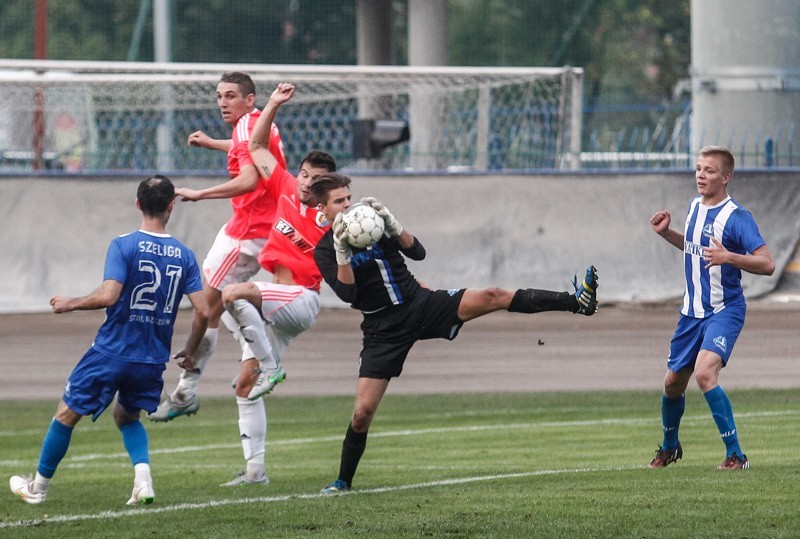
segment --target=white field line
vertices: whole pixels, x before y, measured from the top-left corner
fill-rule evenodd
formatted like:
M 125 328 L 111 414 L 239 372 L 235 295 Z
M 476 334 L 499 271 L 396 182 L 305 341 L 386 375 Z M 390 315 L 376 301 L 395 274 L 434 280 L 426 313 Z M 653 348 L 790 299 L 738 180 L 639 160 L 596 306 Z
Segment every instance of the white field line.
M 81 521 L 110 519 L 189 510 L 197 510 L 234 505 L 261 503 L 271 503 L 319 498 L 326 496 L 319 493 L 236 499 L 225 499 L 199 503 L 189 503 L 153 508 L 141 508 L 122 511 L 105 511 L 94 513 L 71 515 L 63 515 L 39 519 L 5 522 L 0 522 L 0 529 L 38 526 L 43 524 Z M 551 475 L 633 470 L 639 469 L 644 466 L 611 467 L 547 470 L 469 477 L 352 491 L 342 495 L 364 495 L 487 481 Z M 544 428 L 553 427 L 619 425 L 633 425 L 653 423 L 653 418 L 632 418 L 630 419 L 614 419 L 533 423 L 502 425 L 481 425 L 462 427 L 423 429 L 385 432 L 370 435 L 380 437 L 402 436 L 448 432 L 461 432 L 515 428 Z M 188 447 L 154 451 L 158 453 L 172 453 L 230 448 L 236 448 L 240 444 L 221 444 L 198 447 Z M 272 442 L 271 445 L 287 445 L 341 440 L 341 436 L 302 438 Z M 800 411 L 787 410 L 775 412 L 758 412 L 737 414 L 737 417 L 766 417 L 799 415 Z M 103 458 L 128 457 L 123 453 L 113 455 L 89 455 L 73 457 L 72 461 L 97 460 Z M 707 416 L 688 416 L 683 420 L 708 420 Z M 0 465 L 15 464 L 19 461 L 0 461 Z
M 375 438 L 463 432 L 473 432 L 515 429 L 560 428 L 582 426 L 635 425 L 657 424 L 657 418 L 610 418 L 600 420 L 592 419 L 573 421 L 542 422 L 490 425 L 474 425 L 455 427 L 445 427 L 378 432 L 370 433 L 370 439 Z M 238 449 L 242 444 L 238 441 L 234 443 L 212 444 L 197 446 L 186 446 L 163 449 L 151 449 L 150 455 L 174 454 L 231 449 Z M 343 439 L 343 435 L 338 434 L 330 436 L 299 438 L 268 441 L 269 446 L 285 446 L 316 443 L 339 442 Z M 78 455 L 63 459 L 64 464 L 113 459 L 128 459 L 128 454 L 123 452 Z M 800 415 L 800 410 L 784 410 L 786 411 L 738 413 L 735 418 L 779 417 Z M 709 415 L 684 416 L 682 424 L 709 420 Z M 15 460 L 0 460 L 0 467 L 11 466 L 29 465 L 30 461 Z
M 199 510 L 234 505 L 284 502 L 292 500 L 304 500 L 328 497 L 320 493 L 312 494 L 296 494 L 279 496 L 216 500 L 200 503 L 186 503 L 161 507 L 130 509 L 125 511 L 105 511 L 94 513 L 56 516 L 38 519 L 8 522 L 0 522 L 0 529 L 17 528 L 78 521 L 113 519 L 136 516 L 157 514 L 191 510 Z M 641 466 L 634 467 L 620 467 L 544 470 L 459 478 L 395 486 L 356 490 L 341 494 L 343 496 L 375 494 L 479 482 L 549 475 L 586 473 L 633 470 L 641 468 Z
M 507 415 L 530 413 L 530 410 L 512 409 L 505 410 L 495 410 L 483 412 L 479 411 L 462 411 L 443 414 L 421 414 L 416 416 L 417 419 L 434 419 L 438 420 L 464 417 L 471 418 L 489 415 L 493 417 Z M 192 418 L 187 421 L 183 420 L 166 424 L 160 424 L 157 428 L 165 428 L 169 430 L 189 429 L 194 430 L 210 427 L 228 426 L 234 423 L 230 420 L 202 420 L 198 418 Z M 50 419 L 45 422 L 41 422 L 42 427 L 16 430 L 0 430 L 0 437 L 28 436 L 43 435 L 44 431 L 48 426 Z M 270 418 L 270 426 L 285 425 L 302 425 L 309 424 L 313 419 Z M 80 432 L 96 432 L 109 429 L 109 425 L 84 421 L 80 423 Z M 388 414 L 381 415 L 382 420 L 395 420 L 396 416 Z M 558 409 L 555 412 L 575 412 L 576 408 Z M 150 421 L 142 423 L 153 425 Z

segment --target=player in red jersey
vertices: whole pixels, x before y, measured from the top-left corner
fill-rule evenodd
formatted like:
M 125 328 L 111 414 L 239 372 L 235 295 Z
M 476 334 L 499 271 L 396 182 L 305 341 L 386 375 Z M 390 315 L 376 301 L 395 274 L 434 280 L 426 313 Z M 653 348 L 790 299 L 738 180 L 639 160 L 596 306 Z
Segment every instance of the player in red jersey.
M 335 171 L 335 160 L 325 152 L 312 151 L 303 159 L 297 179 L 289 174 L 268 146 L 268 135 L 278 108 L 293 96 L 294 86 L 283 82 L 274 92 L 252 132 L 249 145 L 253 160 L 261 176 L 261 181 L 270 197 L 277 200 L 276 218 L 265 247 L 257 257 L 261 265 L 274 275 L 272 282 L 247 282 L 230 284 L 223 289 L 222 298 L 227 312 L 232 315 L 249 347 L 243 353 L 240 372 L 236 385 L 240 434 L 246 466 L 245 470 L 223 486 L 268 483 L 265 467 L 265 442 L 267 423 L 265 404 L 262 397 L 286 378 L 280 360 L 281 354 L 292 339 L 314 325 L 319 311 L 319 294 L 322 278 L 313 257 L 314 246 L 329 227 L 310 192 L 309 185 L 317 175 Z
M 246 344 L 238 333 L 235 322 L 224 311 L 221 291 L 227 284 L 245 282 L 259 271 L 258 254 L 265 245 L 275 217 L 277 198 L 268 191 L 253 163 L 248 147 L 251 133 L 261 113 L 255 106 L 255 86 L 249 75 L 239 72 L 223 73 L 216 89 L 216 99 L 223 120 L 233 128 L 231 140 L 213 139 L 200 130 L 192 133 L 187 140 L 190 145 L 208 148 L 227 152 L 230 180 L 203 190 L 179 188 L 174 191 L 183 201 L 230 198 L 234 215 L 220 230 L 202 265 L 204 293 L 212 314 L 208 328 L 198 351 L 196 367 L 193 371 L 183 371 L 177 387 L 148 418 L 155 421 L 168 421 L 182 415 L 193 415 L 199 408 L 197 387 L 202 371 L 216 348 L 219 323 L 221 319 L 245 349 Z M 270 151 L 285 169 L 285 159 L 278 129 L 272 124 L 268 133 Z

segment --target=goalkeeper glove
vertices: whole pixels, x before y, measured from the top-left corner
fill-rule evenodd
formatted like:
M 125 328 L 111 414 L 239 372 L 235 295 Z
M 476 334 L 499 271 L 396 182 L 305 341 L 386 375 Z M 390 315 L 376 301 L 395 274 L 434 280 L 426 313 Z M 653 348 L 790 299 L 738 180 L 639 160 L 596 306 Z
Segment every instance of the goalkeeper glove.
M 385 226 L 385 230 L 388 235 L 392 237 L 396 237 L 401 235 L 403 231 L 403 227 L 402 226 L 382 203 L 373 197 L 363 197 L 360 202 L 371 206 L 375 210 L 377 214 L 383 218 Z
M 352 258 L 352 250 L 347 241 L 346 236 L 346 230 L 342 219 L 342 215 L 341 211 L 335 218 L 332 226 L 333 234 L 333 239 L 337 264 L 340 265 L 349 265 Z

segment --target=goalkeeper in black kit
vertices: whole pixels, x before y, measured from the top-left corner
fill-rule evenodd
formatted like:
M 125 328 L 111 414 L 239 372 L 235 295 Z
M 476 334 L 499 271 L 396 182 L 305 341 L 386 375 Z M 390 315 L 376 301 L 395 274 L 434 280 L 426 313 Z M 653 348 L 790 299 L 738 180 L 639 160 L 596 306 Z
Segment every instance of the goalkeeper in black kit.
M 386 207 L 374 198 L 364 198 L 361 202 L 371 205 L 385 221 L 385 234 L 377 243 L 365 249 L 350 247 L 340 213 L 351 206 L 350 178 L 335 172 L 316 177 L 310 188 L 332 226 L 316 246 L 314 257 L 324 279 L 341 300 L 362 311 L 363 347 L 361 353 L 355 408 L 343 442 L 338 479 L 321 490 L 323 494 L 340 494 L 350 489 L 358 464 L 366 446 L 367 433 L 391 378 L 400 376 L 409 351 L 417 340 L 440 338 L 453 340 L 465 322 L 495 311 L 534 313 L 549 311 L 564 311 L 590 316 L 597 311 L 597 273 L 594 266 L 589 266 L 580 285 L 574 279 L 575 293 L 532 289 L 513 290 L 500 288 L 431 290 L 420 284 L 407 268 L 404 257 L 421 261 L 427 253 L 418 239 L 400 225 Z

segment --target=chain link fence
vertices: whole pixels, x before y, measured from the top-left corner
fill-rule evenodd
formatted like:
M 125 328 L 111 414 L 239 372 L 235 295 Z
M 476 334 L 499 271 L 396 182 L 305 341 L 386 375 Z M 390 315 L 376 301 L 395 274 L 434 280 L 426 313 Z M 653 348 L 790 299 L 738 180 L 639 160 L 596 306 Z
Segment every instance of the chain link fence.
M 81 172 L 129 172 L 150 171 L 225 174 L 225 154 L 187 146 L 188 134 L 201 129 L 213 138 L 230 138 L 230 127 L 223 122 L 216 105 L 215 88 L 223 71 L 243 71 L 251 75 L 257 87 L 256 105 L 262 107 L 279 81 L 294 82 L 298 89 L 293 100 L 283 107 L 276 122 L 280 126 L 289 162 L 296 165 L 308 150 L 319 149 L 334 155 L 343 167 L 353 170 L 396 170 L 425 172 L 447 170 L 521 170 L 574 167 L 580 139 L 581 70 L 569 68 L 436 68 L 163 64 L 9 61 L 0 61 L 0 87 L 7 103 L 0 112 L 0 169 L 10 172 L 37 168 Z M 352 122 L 361 118 L 402 121 L 410 125 L 411 141 L 387 149 L 378 159 L 356 159 L 352 153 Z

